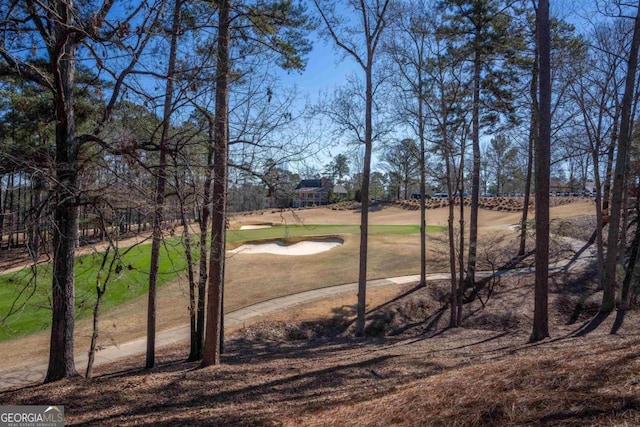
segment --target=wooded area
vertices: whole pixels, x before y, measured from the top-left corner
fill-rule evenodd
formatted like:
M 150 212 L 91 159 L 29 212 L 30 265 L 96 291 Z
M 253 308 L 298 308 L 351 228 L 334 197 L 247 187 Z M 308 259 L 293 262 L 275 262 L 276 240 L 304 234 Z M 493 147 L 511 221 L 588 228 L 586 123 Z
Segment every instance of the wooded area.
M 108 244 L 96 288 L 98 296 L 93 312 L 96 319 L 113 270 L 122 269 L 120 239 L 147 233 L 152 243 L 148 291 L 147 368 L 155 367 L 155 298 L 159 262 L 166 237 L 181 229 L 188 273 L 191 325 L 190 360 L 202 360 L 202 366 L 219 364 L 224 347 L 223 312 L 228 212 L 263 209 L 269 197 L 282 209 L 292 208 L 291 193 L 301 179 L 328 176 L 361 205 L 358 307 L 355 334 L 364 337 L 367 281 L 368 217 L 372 201 L 419 198 L 421 207 L 421 287 L 427 270 L 425 198 L 440 193 L 448 202 L 450 328 L 460 326 L 465 301 L 484 285 L 477 277 L 478 212 L 482 199 L 506 193 L 523 198 L 520 251 L 512 257 L 524 257 L 531 230 L 535 232 L 536 293 L 531 342 L 548 338 L 549 199 L 559 192 L 595 199 L 597 226 L 591 239 L 597 243 L 598 280 L 603 290 L 602 313 L 635 306 L 640 289 L 640 200 L 640 142 L 635 131 L 639 96 L 637 63 L 640 40 L 640 7 L 615 0 L 584 5 L 593 12 L 591 19 L 573 20 L 570 11 L 550 9 L 548 0 L 328 1 L 236 1 L 142 0 L 133 2 L 2 0 L 0 32 L 0 258 L 25 250 L 33 264 L 52 260 L 50 357 L 46 383 L 77 375 L 74 359 L 75 285 L 74 259 L 77 247 L 105 240 Z M 355 63 L 357 71 L 332 93 L 304 106 L 284 74 L 303 71 L 317 33 L 334 46 L 343 60 Z M 321 151 L 340 148 L 323 169 L 317 165 Z M 188 235 L 187 224 L 197 222 L 200 235 Z M 535 205 L 535 224 L 529 219 L 529 205 Z

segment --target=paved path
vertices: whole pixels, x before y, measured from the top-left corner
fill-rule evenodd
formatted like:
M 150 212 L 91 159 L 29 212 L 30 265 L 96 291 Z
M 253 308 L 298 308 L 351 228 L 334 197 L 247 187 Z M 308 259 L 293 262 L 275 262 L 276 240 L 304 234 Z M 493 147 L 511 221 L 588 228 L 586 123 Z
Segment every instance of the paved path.
M 225 327 L 231 327 L 239 325 L 253 318 L 271 313 L 275 311 L 301 304 L 327 298 L 348 292 L 357 291 L 357 283 L 342 285 L 307 291 L 262 302 L 225 314 Z M 43 381 L 47 368 L 47 363 L 12 369 L 0 370 L 0 390 L 14 388 L 39 383 Z M 114 361 L 124 357 L 144 354 L 146 350 L 146 336 L 117 346 L 109 346 L 96 353 L 94 366 Z M 157 334 L 156 343 L 158 348 L 189 340 L 189 325 L 182 326 L 162 331 Z M 414 275 L 385 279 L 368 281 L 368 290 L 392 285 L 399 285 L 419 282 L 419 275 Z M 76 366 L 80 369 L 86 368 L 87 358 L 86 352 L 76 354 L 75 360 Z M 445 274 L 434 274 L 432 281 L 441 278 L 447 278 Z
M 357 291 L 357 282 L 307 291 L 262 302 L 225 314 L 225 327 L 232 327 L 243 323 L 250 319 L 300 304 L 335 296 L 343 293 Z M 40 364 L 14 369 L 0 370 L 0 390 L 10 389 L 42 382 L 47 371 L 47 364 Z M 95 366 L 111 362 L 124 357 L 144 354 L 146 350 L 146 336 L 117 346 L 109 346 L 96 353 Z M 574 270 L 582 268 L 595 257 L 593 249 L 586 247 L 584 243 L 573 239 L 566 239 L 576 254 L 573 258 L 561 261 L 550 265 L 549 272 Z M 185 341 L 189 339 L 189 325 L 178 327 L 162 331 L 157 334 L 156 341 L 158 348 Z M 367 289 L 373 289 L 387 286 L 417 283 L 420 278 L 419 274 L 392 278 L 368 281 Z M 521 269 L 503 270 L 495 272 L 496 276 L 501 276 L 530 274 L 534 272 L 533 268 L 519 268 Z M 76 354 L 76 366 L 82 368 L 86 366 L 87 360 L 86 352 Z M 427 274 L 428 281 L 449 279 L 450 275 L 443 273 Z M 490 276 L 494 273 L 490 271 L 476 272 L 478 279 Z

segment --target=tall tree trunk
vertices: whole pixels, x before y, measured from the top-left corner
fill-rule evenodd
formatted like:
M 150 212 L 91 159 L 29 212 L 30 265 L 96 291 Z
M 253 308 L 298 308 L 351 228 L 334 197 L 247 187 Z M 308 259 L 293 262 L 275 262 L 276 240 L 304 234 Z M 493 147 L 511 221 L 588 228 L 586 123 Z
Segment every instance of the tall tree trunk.
M 207 311 L 202 366 L 216 365 L 220 363 L 222 335 L 224 272 L 226 241 L 226 214 L 228 173 L 227 169 L 228 153 L 228 117 L 230 58 L 229 53 L 231 19 L 230 14 L 230 0 L 218 0 L 219 14 L 217 64 L 216 73 L 214 155 L 212 204 L 212 230 L 210 260 L 210 271 L 207 301 Z
M 636 203 L 635 207 L 636 219 L 636 229 L 634 238 L 630 245 L 630 254 L 628 264 L 626 268 L 621 294 L 621 309 L 630 309 L 630 289 L 632 280 L 634 276 L 640 252 L 640 198 L 636 197 L 635 199 Z
M 549 15 L 549 0 L 540 0 L 537 12 L 537 41 L 539 53 L 540 88 L 538 122 L 539 127 L 536 154 L 536 197 L 535 201 L 536 223 L 535 285 L 535 296 L 533 329 L 530 339 L 531 343 L 549 337 L 548 320 L 548 282 L 549 260 L 549 203 L 551 112 L 550 36 Z
M 99 334 L 99 321 L 100 309 L 103 299 L 103 297 L 107 290 L 107 287 L 113 267 L 118 257 L 116 247 L 116 252 L 112 258 L 106 277 L 103 276 L 111 248 L 111 240 L 110 244 L 102 255 L 101 265 L 96 278 L 96 301 L 93 308 L 93 329 L 89 348 L 87 365 L 85 374 L 86 378 L 91 378 L 93 373 L 93 369 Z M 103 221 L 103 228 L 105 225 Z
M 159 267 L 160 249 L 162 242 L 162 229 L 167 179 L 167 156 L 169 133 L 171 126 L 170 120 L 173 108 L 173 100 L 174 80 L 178 42 L 180 32 L 182 0 L 175 0 L 172 27 L 172 32 L 164 100 L 162 129 L 159 144 L 160 154 L 156 177 L 155 200 L 153 223 L 148 299 L 147 322 L 147 342 L 145 367 L 149 369 L 155 366 L 156 316 L 157 279 Z
M 534 148 L 537 144 L 538 128 L 537 118 L 538 110 L 538 63 L 539 57 L 537 44 L 534 50 L 534 60 L 532 70 L 532 76 L 530 88 L 530 96 L 532 101 L 531 108 L 528 149 L 526 177 L 520 235 L 520 244 L 518 256 L 524 256 L 526 252 L 527 224 L 529 209 L 532 179 L 532 174 L 534 159 Z
M 451 169 L 451 158 L 448 147 L 444 149 L 445 160 L 446 180 L 447 183 L 449 212 L 448 219 L 449 254 L 449 264 L 451 276 L 450 283 L 450 316 L 449 327 L 457 327 L 457 317 L 458 304 L 457 300 L 458 294 L 458 287 L 456 271 L 455 228 L 454 222 L 455 208 L 453 201 L 453 195 L 455 192 L 455 188 L 452 182 Z M 445 136 L 443 144 L 447 147 L 448 142 Z M 463 251 L 462 247 L 459 251 Z
M 611 137 L 607 153 L 607 161 L 604 184 L 602 205 L 603 215 L 605 216 L 603 226 L 610 221 L 610 217 L 611 188 L 613 182 L 613 165 L 615 154 L 615 148 L 618 141 L 618 132 L 620 116 L 621 112 L 619 107 L 616 105 L 613 119 Z
M 147 316 L 147 336 L 146 359 L 145 365 L 147 369 L 155 367 L 156 314 L 156 308 L 157 280 L 159 268 L 160 249 L 162 242 L 162 228 L 164 197 L 166 186 L 166 149 L 161 141 L 160 156 L 156 177 L 156 186 L 155 190 L 156 194 L 153 220 L 152 241 L 149 282 Z
M 471 202 L 470 211 L 470 227 L 469 246 L 467 264 L 467 286 L 475 286 L 475 277 L 477 246 L 478 224 L 478 212 L 480 181 L 480 176 L 481 158 L 479 141 L 480 137 L 480 125 L 479 121 L 480 107 L 481 62 L 480 49 L 477 45 L 475 48 L 473 86 L 472 136 L 472 152 L 473 156 L 472 177 Z M 478 43 L 480 36 L 476 34 L 475 43 Z
M 180 180 L 177 173 L 176 174 L 175 186 L 180 207 L 180 220 L 183 231 L 182 236 L 184 242 L 185 256 L 187 263 L 187 268 L 189 291 L 189 311 L 191 338 L 190 347 L 190 353 L 189 360 L 198 360 L 192 358 L 197 352 L 197 336 L 196 332 L 197 316 L 196 282 L 195 281 L 194 262 L 192 253 L 193 247 L 189 228 L 189 224 L 187 216 L 187 207 L 185 203 L 185 199 L 181 187 Z
M 209 122 L 209 130 L 208 135 L 210 143 L 208 148 L 207 161 L 203 186 L 203 193 L 202 210 L 200 216 L 200 259 L 198 289 L 198 295 L 197 312 L 195 330 L 192 336 L 193 341 L 191 347 L 191 352 L 189 360 L 198 360 L 202 358 L 204 339 L 205 311 L 205 301 L 206 287 L 208 276 L 207 272 L 208 268 L 207 264 L 209 252 L 208 237 L 208 228 L 211 209 L 211 191 L 212 179 L 214 130 L 215 124 L 214 120 L 210 120 L 207 112 L 207 119 Z
M 14 204 L 15 196 L 15 173 L 11 173 L 8 188 L 9 195 L 8 198 L 8 208 L 10 223 L 9 221 L 8 244 L 8 249 L 16 245 L 14 238 L 16 227 L 16 216 Z
M 17 174 L 18 178 L 18 191 L 17 198 L 16 221 L 16 245 L 21 246 L 20 232 L 22 231 L 23 235 L 22 244 L 26 244 L 25 225 L 25 219 L 28 208 L 25 197 L 24 197 L 26 192 L 23 183 L 24 179 L 22 171 Z
M 464 184 L 463 180 L 465 145 L 463 140 L 461 147 L 460 164 L 457 180 L 457 185 L 460 205 L 459 208 L 459 228 L 459 247 L 460 249 L 458 253 L 459 257 L 459 282 L 457 292 L 456 301 L 457 305 L 455 326 L 460 326 L 462 322 L 462 305 L 465 282 L 464 277 L 464 247 L 465 239 L 464 202 L 463 198 L 464 188 Z
M 373 104 L 373 80 L 372 72 L 373 64 L 372 59 L 373 53 L 369 51 L 367 65 L 365 70 L 366 78 L 366 92 L 365 123 L 365 151 L 361 192 L 361 225 L 359 265 L 358 296 L 356 326 L 355 335 L 359 337 L 364 337 L 366 306 L 367 268 L 368 246 L 368 225 L 369 195 L 371 168 L 372 146 L 372 126 Z
M 51 49 L 50 57 L 54 84 L 54 104 L 56 115 L 56 154 L 55 161 L 57 186 L 54 213 L 53 241 L 52 320 L 49 361 L 45 382 L 51 382 L 77 375 L 74 356 L 75 286 L 74 260 L 77 231 L 78 202 L 77 185 L 79 143 L 75 135 L 74 94 L 75 59 L 77 43 L 74 34 L 69 31 L 73 21 L 73 2 L 55 2 L 60 21 L 54 25 L 57 39 L 61 42 Z
M 602 182 L 599 167 L 600 169 L 600 159 L 599 161 L 601 144 L 600 137 L 595 134 L 595 147 L 593 147 L 592 155 L 594 166 L 594 178 L 596 194 L 595 198 L 596 216 L 596 229 L 590 241 L 591 244 L 594 239 L 596 242 L 597 250 L 598 284 L 598 289 L 603 289 L 604 265 L 604 250 L 603 229 L 604 225 L 602 199 Z
M 4 222 L 5 216 L 3 200 L 3 194 L 6 197 L 4 194 L 4 175 L 0 175 L 0 252 L 3 248 L 4 236 Z
M 604 289 L 600 312 L 609 313 L 615 308 L 616 288 L 616 270 L 618 254 L 618 245 L 620 233 L 620 221 L 621 223 L 623 190 L 627 166 L 628 148 L 630 143 L 632 122 L 631 111 L 632 110 L 638 61 L 638 54 L 640 42 L 640 0 L 639 0 L 636 13 L 633 36 L 629 56 L 622 106 L 620 131 L 611 201 L 611 212 L 607 245 L 607 253 L 603 283 Z
M 426 199 L 426 151 L 424 113 L 423 84 L 422 79 L 422 70 L 420 70 L 419 81 L 418 86 L 419 90 L 418 103 L 418 129 L 420 144 L 420 160 L 419 164 L 420 170 L 420 279 L 419 286 L 423 287 L 426 286 Z
M 41 194 L 42 182 L 39 174 L 34 174 L 32 181 L 32 200 L 30 226 L 28 227 L 29 231 L 28 251 L 30 256 L 33 261 L 37 261 L 40 255 L 41 239 L 41 230 L 40 223 L 42 211 L 41 208 Z

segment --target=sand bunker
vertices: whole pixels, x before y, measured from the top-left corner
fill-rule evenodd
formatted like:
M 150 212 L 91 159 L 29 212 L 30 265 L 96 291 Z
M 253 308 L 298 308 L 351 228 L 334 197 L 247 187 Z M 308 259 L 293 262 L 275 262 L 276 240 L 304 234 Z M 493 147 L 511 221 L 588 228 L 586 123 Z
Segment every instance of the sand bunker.
M 271 228 L 271 225 L 242 225 L 240 228 L 240 230 L 257 229 Z
M 311 255 L 327 251 L 335 247 L 341 246 L 344 240 L 336 239 L 311 240 L 299 242 L 294 244 L 287 244 L 281 241 L 257 244 L 246 244 L 228 252 L 230 253 L 253 254 L 269 254 L 295 256 Z

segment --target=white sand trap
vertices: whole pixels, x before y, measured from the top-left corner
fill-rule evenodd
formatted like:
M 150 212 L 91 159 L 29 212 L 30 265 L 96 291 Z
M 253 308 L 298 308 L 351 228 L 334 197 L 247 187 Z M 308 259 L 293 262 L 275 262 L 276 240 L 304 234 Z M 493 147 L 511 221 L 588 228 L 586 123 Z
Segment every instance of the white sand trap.
M 242 225 L 240 228 L 240 230 L 257 229 L 271 228 L 271 225 Z
M 327 251 L 331 249 L 342 245 L 343 241 L 339 239 L 327 239 L 323 240 L 310 240 L 288 245 L 280 241 L 261 244 L 246 244 L 228 252 L 230 253 L 255 254 L 269 254 L 295 256 L 311 255 Z

